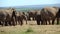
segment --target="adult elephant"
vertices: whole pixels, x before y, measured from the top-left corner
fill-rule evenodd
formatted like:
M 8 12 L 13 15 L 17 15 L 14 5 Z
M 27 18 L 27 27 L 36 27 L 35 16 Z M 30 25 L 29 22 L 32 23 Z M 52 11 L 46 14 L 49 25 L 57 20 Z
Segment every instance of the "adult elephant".
M 34 19 L 35 21 L 35 16 L 37 12 L 34 10 L 32 10 L 26 13 L 28 13 L 28 18 L 27 16 L 28 20 L 32 20 L 30 19 L 31 17 L 33 21 Z
M 7 26 L 10 25 L 15 25 L 15 22 L 13 16 L 12 18 L 13 14 L 13 9 L 2 9 L 0 12 L 0 21 L 1 23 L 0 24 Z
M 55 19 L 57 18 L 57 24 L 59 24 L 59 19 L 60 15 L 59 17 L 60 12 L 59 14 L 60 10 L 60 9 L 52 7 L 46 7 L 42 9 L 41 12 L 41 16 L 44 24 L 48 24 L 47 23 L 48 20 L 49 24 L 51 24 L 50 20 L 52 20 L 52 24 L 54 24 Z
M 10 18 L 10 17 L 9 13 L 11 13 L 6 10 L 8 9 L 1 9 L 0 14 L 0 24 L 2 25 L 6 25 L 7 26 L 7 18 Z M 9 15 L 9 16 L 8 17 L 8 15 Z M 11 19 L 8 19 L 9 20 Z
M 16 19 L 17 17 L 17 22 L 21 25 L 23 25 L 23 20 L 26 20 L 26 24 L 27 24 L 27 20 L 24 13 L 19 11 L 19 13 L 17 10 Z
M 16 24 L 16 17 L 14 13 L 15 13 L 15 9 L 12 8 L 10 9 L 5 10 L 6 14 L 5 24 L 7 25 L 11 25 L 15 26 Z
M 35 20 L 36 18 L 37 25 L 43 25 L 43 22 L 41 18 L 41 14 L 40 11 L 41 13 L 40 9 L 39 12 L 38 10 L 35 16 Z

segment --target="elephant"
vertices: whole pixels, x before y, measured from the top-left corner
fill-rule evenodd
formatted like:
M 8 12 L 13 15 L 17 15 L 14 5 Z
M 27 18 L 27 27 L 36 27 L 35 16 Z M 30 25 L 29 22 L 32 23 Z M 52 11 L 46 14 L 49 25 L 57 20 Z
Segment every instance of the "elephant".
M 13 26 L 18 25 L 15 23 L 17 23 L 16 19 L 17 19 L 16 13 L 17 15 L 17 13 L 15 9 L 11 9 L 13 10 L 12 14 L 11 19 Z
M 12 14 L 16 12 L 14 10 L 16 9 L 11 8 L 13 9 L 9 8 L 11 9 L 6 9 L 4 12 L 6 13 L 5 24 L 5 26 L 9 26 L 7 25 L 13 26 L 11 25 L 15 26 L 15 21 L 16 19 L 14 14 Z
M 50 24 L 51 24 L 50 20 L 52 20 L 52 25 L 54 25 L 54 22 L 57 17 L 57 24 L 59 24 L 59 19 L 60 15 L 59 17 L 60 12 L 59 14 L 60 10 L 59 8 L 51 7 L 46 7 L 42 9 L 41 10 L 41 16 L 43 23 L 47 25 L 47 20 L 49 23 Z
M 12 26 L 13 24 L 13 26 L 17 25 L 17 20 L 19 24 L 22 25 L 23 25 L 23 20 L 26 20 L 26 25 L 27 23 L 27 18 L 25 14 L 24 13 L 26 12 L 19 12 L 14 9 L 14 8 L 10 8 L 8 9 L 4 9 L 0 10 L 0 25 L 3 25 L 8 26 L 8 25 Z M 20 22 L 21 22 L 21 23 L 20 24 Z
M 26 20 L 26 25 L 27 23 L 27 19 L 25 18 L 27 18 L 25 14 L 24 13 L 26 12 L 22 12 L 18 11 L 20 12 L 17 11 L 16 18 L 18 19 L 16 19 L 18 23 L 22 26 L 23 24 L 23 20 Z
M 3 26 L 4 24 L 7 25 L 5 22 L 6 21 L 7 13 L 6 9 L 2 9 L 0 12 L 0 22 Z M 9 18 L 9 17 L 8 16 L 8 18 Z
M 34 20 L 35 20 L 36 11 L 34 10 L 32 10 L 28 12 L 27 11 L 28 15 L 27 19 L 30 20 L 32 20 L 30 19 L 31 17 L 33 21 Z
M 8 12 L 5 13 L 7 14 L 6 17 L 5 21 L 6 23 L 4 24 L 8 25 L 9 24 L 9 25 L 13 25 L 13 26 L 17 25 L 17 21 L 20 25 L 23 25 L 23 19 L 26 20 L 27 23 L 26 17 L 25 16 L 23 12 L 19 12 L 12 8 L 13 9 L 8 9 Z M 11 10 L 11 11 L 10 12 L 10 10 Z M 8 23 L 8 24 L 7 24 L 7 23 Z
M 40 13 L 40 11 L 37 11 L 37 15 L 36 13 L 35 17 L 37 24 L 38 25 L 42 25 L 42 21 Z
M 13 9 L 14 11 L 13 7 L 12 9 L 2 9 L 0 12 L 0 22 L 3 23 L 1 24 L 6 26 L 10 25 L 14 25 L 15 27 L 15 21 L 13 21 L 17 19 L 15 18 L 14 20 L 13 15 L 13 11 L 14 13 Z M 15 17 L 15 16 L 14 15 L 14 17 Z M 1 17 L 2 17 L 2 18 L 1 19 Z

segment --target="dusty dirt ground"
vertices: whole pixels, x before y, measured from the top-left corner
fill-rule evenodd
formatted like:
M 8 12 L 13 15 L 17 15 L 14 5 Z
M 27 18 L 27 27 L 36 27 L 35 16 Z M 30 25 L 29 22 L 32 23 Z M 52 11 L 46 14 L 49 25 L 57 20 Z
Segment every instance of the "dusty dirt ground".
M 24 20 L 24 25 L 20 26 L 21 25 L 11 26 L 2 26 L 4 27 L 0 26 L 0 34 L 60 34 L 60 25 L 36 25 L 36 22 L 34 21 L 28 21 L 28 22 L 27 26 Z M 27 30 L 30 30 L 30 32 L 27 32 Z

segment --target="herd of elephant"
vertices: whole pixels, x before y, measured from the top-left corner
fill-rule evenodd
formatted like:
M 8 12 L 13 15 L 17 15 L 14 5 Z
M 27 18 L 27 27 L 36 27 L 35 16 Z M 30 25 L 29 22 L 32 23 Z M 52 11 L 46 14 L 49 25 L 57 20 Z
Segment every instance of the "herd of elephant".
M 45 7 L 39 10 L 31 10 L 27 12 L 17 11 L 14 9 L 13 8 L 9 9 L 0 9 L 0 25 L 5 26 L 9 26 L 7 25 L 13 26 L 17 25 L 17 23 L 21 25 L 23 25 L 23 20 L 25 20 L 26 22 L 27 25 L 28 23 L 27 24 L 28 19 L 30 22 L 32 17 L 32 20 L 35 20 L 38 26 L 39 25 L 45 25 L 49 24 L 50 25 L 54 25 L 55 23 L 55 19 L 57 23 L 56 22 L 57 26 L 59 24 L 60 16 L 60 8 L 56 7 Z M 52 21 L 52 22 L 51 23 L 51 21 Z

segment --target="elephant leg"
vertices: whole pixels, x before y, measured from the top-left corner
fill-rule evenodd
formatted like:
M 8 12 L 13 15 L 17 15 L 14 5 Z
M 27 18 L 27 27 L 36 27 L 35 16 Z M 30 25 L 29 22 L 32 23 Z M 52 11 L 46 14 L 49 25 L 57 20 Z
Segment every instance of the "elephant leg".
M 59 18 L 57 18 L 57 26 L 59 23 Z
M 27 18 L 26 20 L 26 25 L 27 23 Z
M 38 19 L 37 21 L 37 25 L 40 25 L 40 21 Z
M 41 25 L 43 25 L 43 20 L 41 20 Z
M 13 26 L 15 26 L 15 22 L 13 20 Z
M 46 25 L 47 24 L 45 20 L 43 20 L 43 25 Z
M 5 22 L 5 26 L 8 26 L 8 22 L 6 20 Z
M 45 22 L 45 25 L 47 25 L 47 20 L 43 21 Z
M 15 22 L 16 24 L 15 19 L 15 18 L 13 18 L 13 26 L 15 26 Z
M 21 24 L 19 19 L 18 22 L 19 26 Z
M 13 19 L 12 24 L 14 27 L 15 25 L 15 23 Z
M 21 19 L 20 23 L 21 21 L 21 27 L 23 25 L 23 21 Z
M 31 17 L 29 17 L 28 20 L 31 21 L 31 18 L 30 20 Z
M 50 24 L 51 24 L 49 19 L 48 21 L 50 26 Z
M 54 25 L 55 19 L 56 18 L 55 16 L 52 20 L 52 25 Z
M 18 22 L 14 21 L 14 24 L 17 25 L 17 23 Z
M 3 22 L 1 21 L 0 20 L 0 25 L 4 26 L 3 25 Z
M 0 26 L 2 24 L 0 20 Z
M 18 21 L 19 25 L 21 25 L 20 21 Z
M 15 25 L 17 25 L 17 18 L 15 18 L 14 21 L 15 21 Z
M 47 24 L 47 19 L 45 22 L 46 26 Z
M 45 23 L 42 24 L 47 25 L 47 20 L 42 21 Z
M 33 16 L 33 20 L 36 20 L 34 18 Z
M 52 25 L 54 25 L 54 23 L 55 19 L 52 20 Z
M 9 21 L 9 25 L 12 26 L 11 21 Z
M 16 24 L 17 26 L 17 21 Z
M 4 24 L 3 20 L 1 23 L 2 27 Z

